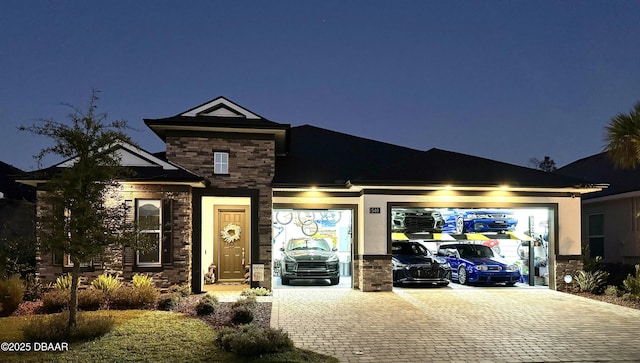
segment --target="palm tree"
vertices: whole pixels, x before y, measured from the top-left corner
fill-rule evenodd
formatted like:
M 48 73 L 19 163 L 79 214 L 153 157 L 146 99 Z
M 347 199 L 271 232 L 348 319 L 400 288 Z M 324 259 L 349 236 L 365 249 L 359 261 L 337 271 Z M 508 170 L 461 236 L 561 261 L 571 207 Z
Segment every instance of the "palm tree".
M 612 118 L 606 128 L 605 141 L 605 150 L 613 161 L 616 167 L 634 169 L 640 165 L 640 102 L 637 102 L 630 114 L 619 114 Z

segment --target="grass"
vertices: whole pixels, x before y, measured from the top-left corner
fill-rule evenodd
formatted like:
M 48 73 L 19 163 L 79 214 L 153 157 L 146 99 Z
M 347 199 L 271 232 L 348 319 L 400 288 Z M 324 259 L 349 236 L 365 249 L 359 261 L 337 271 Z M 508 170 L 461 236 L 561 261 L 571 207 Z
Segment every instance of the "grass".
M 114 316 L 115 326 L 111 333 L 93 341 L 71 344 L 67 352 L 44 352 L 0 353 L 3 362 L 72 362 L 89 361 L 112 362 L 174 362 L 178 361 L 205 362 L 338 362 L 335 358 L 329 357 L 305 350 L 296 349 L 290 352 L 264 356 L 249 360 L 221 350 L 214 343 L 216 332 L 202 320 L 191 318 L 182 314 L 170 312 L 141 310 L 127 310 L 123 311 L 104 311 L 86 312 L 86 314 L 102 314 Z M 0 342 L 18 342 L 23 340 L 22 329 L 31 316 L 0 318 Z

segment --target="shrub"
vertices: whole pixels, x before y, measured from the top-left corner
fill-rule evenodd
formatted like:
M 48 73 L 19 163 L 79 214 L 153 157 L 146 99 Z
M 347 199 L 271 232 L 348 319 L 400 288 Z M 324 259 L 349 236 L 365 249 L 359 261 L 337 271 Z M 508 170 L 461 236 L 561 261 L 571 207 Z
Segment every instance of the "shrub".
M 209 315 L 214 314 L 219 304 L 217 297 L 208 293 L 201 297 L 196 306 L 196 311 L 197 315 Z
M 43 302 L 42 310 L 47 314 L 60 312 L 66 309 L 68 305 L 70 297 L 70 291 L 61 289 L 53 289 L 44 294 L 42 298 Z
M 640 264 L 636 264 L 638 265 L 635 265 L 635 276 L 632 276 L 630 273 L 627 277 L 623 282 L 624 287 L 627 292 L 633 295 L 640 295 Z
M 275 329 L 268 327 L 264 328 L 253 325 L 246 325 L 236 328 L 230 328 L 228 327 L 220 329 L 216 338 L 216 344 L 223 350 L 235 353 L 237 355 L 245 357 L 255 357 L 263 354 L 276 353 L 288 351 L 293 349 L 294 345 L 288 334 L 279 329 Z
M 244 306 L 240 306 L 232 309 L 231 312 L 231 322 L 235 325 L 240 325 L 247 324 L 251 323 L 254 319 L 254 314 L 253 310 L 249 308 Z
M 102 274 L 95 279 L 91 282 L 91 286 L 96 289 L 101 291 L 106 294 L 110 294 L 122 286 L 122 283 L 118 279 L 118 275 Z
M 82 290 L 78 292 L 78 310 L 92 311 L 99 310 L 104 300 L 104 293 L 99 290 L 91 288 L 91 289 Z
M 154 287 L 153 280 L 153 278 L 145 274 L 135 274 L 132 278 L 132 283 L 134 287 L 139 288 Z
M 242 296 L 271 296 L 272 292 L 268 289 L 263 287 L 259 287 L 257 288 L 247 288 L 242 290 L 241 295 Z
M 23 299 L 25 288 L 23 283 L 17 274 L 6 279 L 0 280 L 0 316 L 9 316 L 16 310 Z
M 110 308 L 117 309 L 133 309 L 142 308 L 148 305 L 155 303 L 159 295 L 158 290 L 154 287 L 150 286 L 137 288 L 132 286 L 123 286 L 114 291 L 110 295 L 109 304 Z
M 28 301 L 33 301 L 40 300 L 42 297 L 44 292 L 44 288 L 41 282 L 37 281 L 33 275 L 29 275 L 25 280 L 25 290 L 23 300 Z
M 175 293 L 169 293 L 167 294 L 162 294 L 159 299 L 158 305 L 158 309 L 161 310 L 166 311 L 170 311 L 174 309 L 178 304 L 182 298 L 181 294 Z
M 602 292 L 602 287 L 606 284 L 609 273 L 599 270 L 586 272 L 584 271 L 579 271 L 576 277 L 576 282 L 578 286 L 580 291 L 594 294 L 598 294 Z
M 56 279 L 55 283 L 51 284 L 54 289 L 65 290 L 69 290 L 71 289 L 72 281 L 72 277 L 69 273 L 64 275 L 60 276 Z
M 604 294 L 608 296 L 612 296 L 619 297 L 621 296 L 621 294 L 619 290 L 616 286 L 610 285 L 608 285 L 604 291 Z
M 247 296 L 249 297 L 241 298 L 232 303 L 232 309 L 243 307 L 245 307 L 251 310 L 255 310 L 257 307 L 257 301 L 255 296 Z
M 181 285 L 173 285 L 169 287 L 168 292 L 171 293 L 177 293 L 181 295 L 181 297 L 188 297 L 191 293 L 191 289 L 189 285 L 183 284 Z
M 77 324 L 75 328 L 68 332 L 68 326 L 69 312 L 32 317 L 23 329 L 24 336 L 27 341 L 50 342 L 73 342 L 90 340 L 101 336 L 109 332 L 113 328 L 114 320 L 112 316 L 92 315 L 88 315 L 85 313 L 79 313 L 77 317 Z
M 157 301 L 160 294 L 158 289 L 151 285 L 146 286 L 142 285 L 138 287 L 134 286 L 134 292 L 137 296 L 137 301 L 141 306 L 153 304 Z

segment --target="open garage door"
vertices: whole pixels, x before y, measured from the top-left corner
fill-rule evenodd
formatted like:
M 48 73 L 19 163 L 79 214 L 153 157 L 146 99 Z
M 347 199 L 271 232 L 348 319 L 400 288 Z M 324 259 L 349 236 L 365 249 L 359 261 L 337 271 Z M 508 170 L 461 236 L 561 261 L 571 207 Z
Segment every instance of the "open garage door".
M 345 287 L 350 288 L 352 284 L 352 277 L 353 211 L 349 209 L 273 209 L 273 247 L 272 251 L 273 271 L 273 288 L 289 288 L 315 286 L 336 287 Z
M 409 260 L 404 256 L 394 256 L 394 284 L 400 287 L 399 280 L 403 279 L 409 283 L 419 281 L 421 277 L 436 273 L 433 266 L 443 265 L 450 269 L 451 281 L 461 284 L 481 285 L 492 284 L 499 284 L 523 286 L 547 286 L 549 282 L 549 233 L 552 212 L 550 208 L 471 208 L 465 209 L 457 208 L 400 207 L 391 209 L 391 221 L 392 227 L 391 238 L 396 246 L 401 241 L 419 242 L 427 248 L 432 256 L 429 262 L 409 264 L 402 262 Z

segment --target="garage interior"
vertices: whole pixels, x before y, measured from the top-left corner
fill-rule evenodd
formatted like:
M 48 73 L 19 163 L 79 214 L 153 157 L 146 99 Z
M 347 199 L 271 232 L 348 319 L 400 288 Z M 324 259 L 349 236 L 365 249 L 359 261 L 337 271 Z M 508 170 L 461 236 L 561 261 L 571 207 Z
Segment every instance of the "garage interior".
M 438 208 L 415 206 L 400 206 L 391 208 L 391 241 L 418 241 L 436 255 L 441 245 L 454 242 L 484 245 L 492 249 L 496 257 L 508 263 L 517 265 L 522 279 L 514 286 L 549 286 L 549 245 L 553 246 L 553 233 L 549 232 L 555 230 L 553 223 L 553 208 L 547 207 L 479 208 Z M 452 280 L 451 287 L 455 288 L 460 285 Z
M 297 288 L 315 286 L 325 286 L 329 288 L 352 288 L 353 250 L 353 213 L 351 209 L 306 209 L 274 208 L 273 213 L 273 237 L 272 260 L 274 265 L 272 283 L 274 289 L 283 288 Z M 283 279 L 281 271 L 286 267 L 284 252 L 294 242 L 305 240 L 319 241 L 323 245 L 327 245 L 330 251 L 325 252 L 336 254 L 338 260 L 339 282 L 334 285 L 330 279 L 318 278 L 325 270 L 325 264 L 321 262 L 298 262 L 295 267 L 302 278 Z M 305 252 L 312 259 L 319 254 L 316 249 Z

